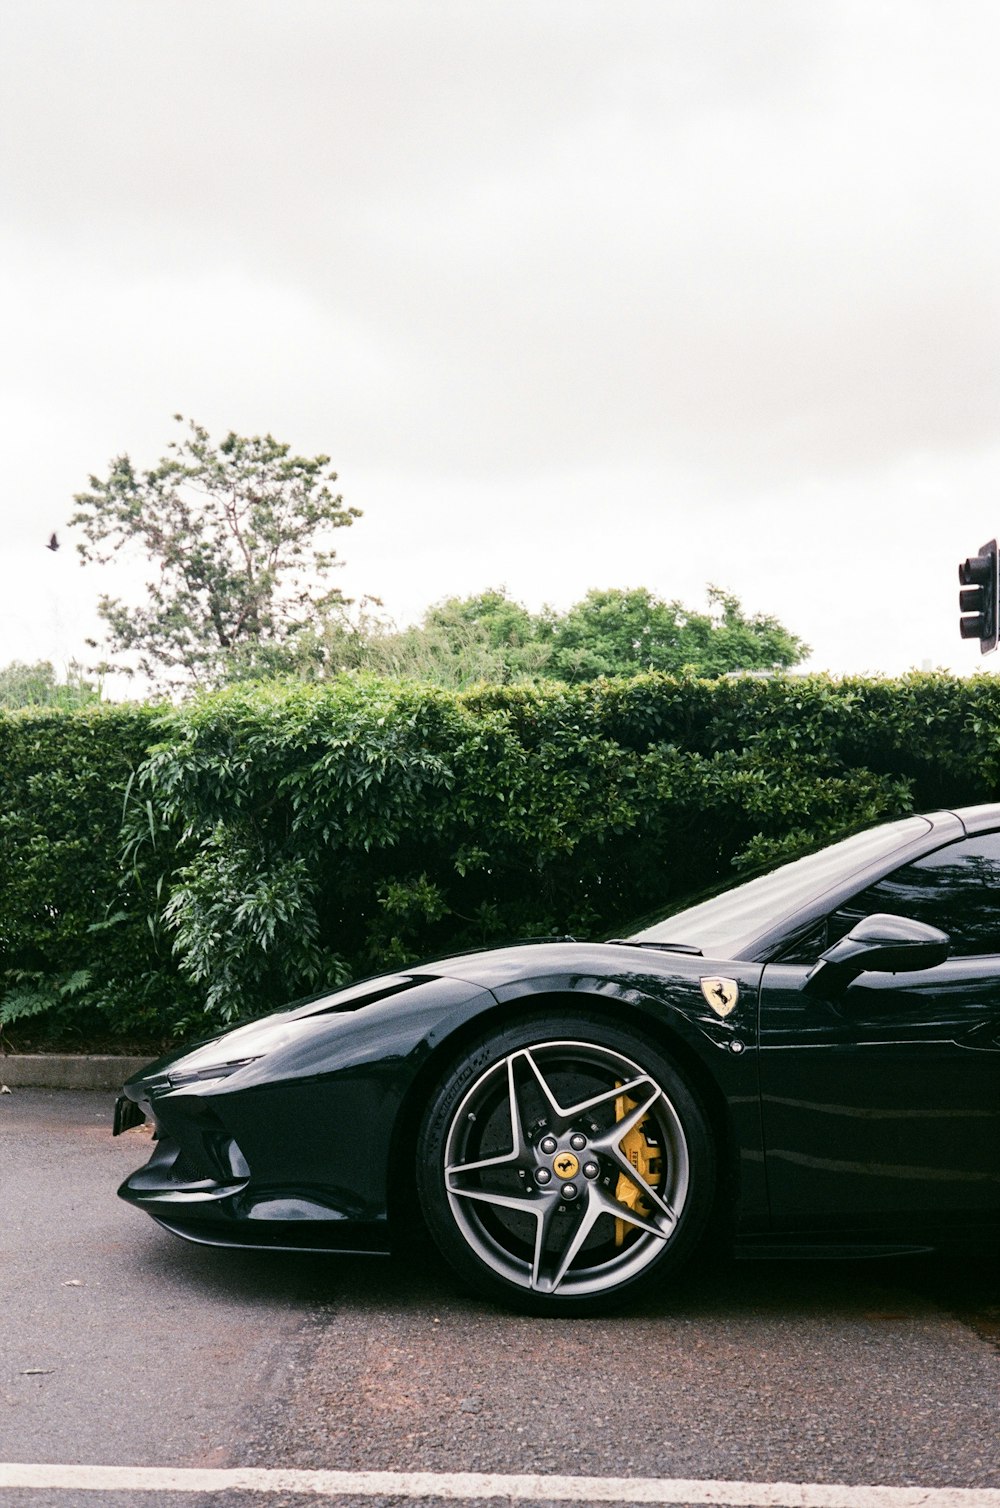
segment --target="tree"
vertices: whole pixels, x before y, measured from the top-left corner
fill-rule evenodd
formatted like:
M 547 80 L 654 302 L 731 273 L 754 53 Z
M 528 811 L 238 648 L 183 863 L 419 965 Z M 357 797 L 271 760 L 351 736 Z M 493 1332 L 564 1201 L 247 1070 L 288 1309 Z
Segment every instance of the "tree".
M 337 479 L 327 456 L 299 457 L 269 435 L 246 438 L 230 432 L 216 447 L 203 427 L 192 421 L 151 471 L 139 472 L 126 454 L 113 460 L 107 478 L 89 477 L 90 490 L 77 494 L 71 524 L 81 529 L 85 540 L 77 546 L 83 562 L 107 563 L 124 548 L 135 547 L 153 568 L 144 603 L 135 606 L 102 595 L 98 610 L 107 625 L 109 652 L 134 658 L 136 668 L 158 686 L 215 685 L 238 668 L 248 672 L 281 656 L 298 634 L 344 599 L 326 580 L 337 559 L 327 539 L 329 531 L 351 524 L 360 511 L 346 506 L 331 486 Z
M 708 613 L 694 613 L 678 602 L 663 602 L 646 588 L 593 590 L 561 616 L 548 607 L 535 615 L 500 588 L 462 598 L 452 597 L 429 607 L 418 624 L 399 630 L 383 616 L 365 611 L 332 615 L 317 636 L 302 635 L 296 673 L 322 678 L 346 670 L 367 670 L 383 676 L 409 678 L 458 689 L 483 681 L 497 684 L 536 683 L 544 679 L 578 683 L 604 676 L 626 677 L 650 670 L 715 677 L 726 673 L 785 669 L 803 660 L 809 648 L 772 616 L 746 614 L 737 597 L 710 586 Z
M 664 602 L 645 588 L 593 590 L 554 623 L 548 675 L 571 682 L 587 681 L 600 676 L 628 676 L 651 670 L 675 673 L 689 670 L 711 678 L 728 672 L 785 669 L 800 662 L 809 652 L 809 647 L 772 617 L 759 614 L 747 617 L 738 599 L 716 587 L 708 587 L 710 610 L 707 614 L 694 613 L 678 602 Z
M 101 699 L 101 689 L 86 678 L 80 665 L 73 661 L 66 667 L 65 680 L 58 681 L 52 663 L 48 661 L 29 663 L 13 661 L 0 669 L 0 709 L 7 711 L 29 708 L 49 707 L 70 710 L 99 703 Z
M 400 629 L 380 611 L 376 599 L 364 599 L 351 610 L 334 610 L 317 633 L 301 635 L 296 661 L 287 668 L 294 674 L 307 678 L 323 679 L 344 671 L 365 670 L 384 677 L 422 681 L 456 690 L 481 682 L 504 684 L 535 682 L 542 678 L 551 652 L 548 613 L 536 616 L 508 597 L 502 587 L 464 598 L 451 597 L 429 607 L 418 624 Z
M 551 652 L 551 634 L 548 613 L 537 616 L 510 598 L 502 587 L 463 598 L 450 597 L 428 608 L 420 624 L 393 636 L 395 653 L 404 661 L 432 666 L 440 683 L 458 687 L 477 681 L 507 684 L 536 680 L 545 675 Z
M 508 596 L 505 587 L 490 589 L 464 598 L 450 597 L 430 607 L 424 615 L 423 627 L 438 628 L 457 637 L 463 629 L 472 630 L 492 648 L 508 651 L 522 649 L 538 641 L 540 633 L 547 638 L 548 614 L 540 618 L 531 614 L 528 609 Z

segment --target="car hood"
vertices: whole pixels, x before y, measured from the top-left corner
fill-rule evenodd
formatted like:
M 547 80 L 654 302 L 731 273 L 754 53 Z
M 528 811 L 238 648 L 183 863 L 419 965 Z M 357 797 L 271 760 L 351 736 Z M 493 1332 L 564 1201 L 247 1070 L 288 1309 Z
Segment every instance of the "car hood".
M 458 982 L 493 993 L 497 999 L 520 992 L 532 980 L 536 987 L 584 988 L 589 980 L 600 986 L 610 977 L 626 978 L 640 987 L 643 979 L 672 980 L 683 992 L 703 976 L 718 974 L 725 964 L 689 954 L 620 943 L 589 943 L 570 940 L 515 944 L 424 962 L 397 973 L 372 976 L 335 991 L 316 996 L 222 1032 L 194 1046 L 181 1047 L 144 1068 L 131 1082 L 160 1080 L 166 1085 L 225 1076 L 286 1046 L 296 1038 L 298 1024 L 319 1017 L 353 1016 L 363 1008 L 399 996 L 398 1006 L 405 1010 L 407 993 L 422 1001 L 436 980 Z

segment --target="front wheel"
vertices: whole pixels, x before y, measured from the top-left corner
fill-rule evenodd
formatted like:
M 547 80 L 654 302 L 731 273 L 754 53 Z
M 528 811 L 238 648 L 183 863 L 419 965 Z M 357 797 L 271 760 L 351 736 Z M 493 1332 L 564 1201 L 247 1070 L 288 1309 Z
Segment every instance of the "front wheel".
M 441 1251 L 458 1272 L 482 1290 L 506 1297 L 532 1312 L 579 1313 L 607 1308 L 659 1280 L 689 1254 L 704 1228 L 714 1197 L 715 1155 L 705 1115 L 686 1081 L 650 1041 L 597 1019 L 577 1015 L 520 1024 L 491 1034 L 469 1049 L 440 1084 L 427 1109 L 418 1141 L 417 1184 L 426 1221 Z

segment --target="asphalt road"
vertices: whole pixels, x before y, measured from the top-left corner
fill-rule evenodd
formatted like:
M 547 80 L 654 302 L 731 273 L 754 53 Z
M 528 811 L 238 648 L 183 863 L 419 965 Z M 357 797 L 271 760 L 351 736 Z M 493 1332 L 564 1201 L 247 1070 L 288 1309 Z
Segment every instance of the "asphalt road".
M 680 1288 L 624 1318 L 549 1322 L 505 1314 L 461 1292 L 429 1253 L 404 1261 L 238 1253 L 188 1246 L 114 1198 L 119 1180 L 149 1154 L 143 1129 L 110 1138 L 111 1095 L 18 1089 L 0 1102 L 0 1461 L 130 1466 L 239 1467 L 491 1473 L 1000 1488 L 1000 1277 L 996 1260 L 874 1263 L 720 1263 L 694 1272 Z M 129 1508 L 138 1503 L 243 1508 L 317 1502 L 296 1492 L 136 1493 L 17 1488 L 0 1491 L 3 1508 Z

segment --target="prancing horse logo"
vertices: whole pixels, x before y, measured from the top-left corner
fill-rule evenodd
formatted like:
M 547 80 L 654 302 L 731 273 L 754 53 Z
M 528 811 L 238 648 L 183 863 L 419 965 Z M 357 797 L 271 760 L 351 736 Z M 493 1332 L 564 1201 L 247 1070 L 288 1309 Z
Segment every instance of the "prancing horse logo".
M 568 1179 L 574 1177 L 579 1170 L 579 1162 L 575 1155 L 570 1152 L 565 1152 L 555 1159 L 553 1166 L 560 1179 Z
M 703 977 L 700 981 L 702 993 L 710 1008 L 721 1018 L 725 1018 L 734 1010 L 739 998 L 739 986 L 735 980 L 718 977 Z

